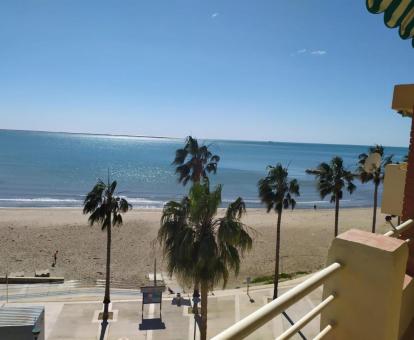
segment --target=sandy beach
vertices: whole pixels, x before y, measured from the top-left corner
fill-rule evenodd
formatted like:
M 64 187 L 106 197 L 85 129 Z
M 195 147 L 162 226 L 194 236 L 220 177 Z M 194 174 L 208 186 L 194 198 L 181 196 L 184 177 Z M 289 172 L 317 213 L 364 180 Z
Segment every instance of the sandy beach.
M 27 277 L 33 275 L 35 269 L 49 269 L 52 276 L 63 276 L 67 279 L 95 280 L 104 278 L 106 235 L 97 224 L 92 227 L 87 224 L 87 216 L 83 215 L 80 209 L 0 209 L 0 275 L 5 275 L 6 271 L 11 272 L 23 271 Z M 112 280 L 137 286 L 145 282 L 145 275 L 153 270 L 153 258 L 157 256 L 159 267 L 163 267 L 162 253 L 158 246 L 154 249 L 154 241 L 159 225 L 161 210 L 134 210 L 124 215 L 124 224 L 118 228 L 114 228 L 112 248 Z M 289 273 L 301 271 L 312 272 L 324 266 L 328 248 L 333 236 L 334 211 L 330 209 L 324 210 L 305 210 L 285 211 L 283 216 L 281 242 L 282 272 Z M 244 222 L 256 230 L 253 250 L 244 256 L 239 276 L 230 280 L 228 287 L 240 286 L 247 276 L 253 277 L 272 273 L 274 266 L 275 222 L 277 216 L 273 213 L 268 214 L 262 209 L 249 209 Z M 340 214 L 340 232 L 353 228 L 367 230 L 371 228 L 372 209 L 362 208 L 358 209 L 341 209 Z M 378 213 L 378 231 L 382 232 L 390 228 L 385 225 L 384 216 Z M 57 266 L 52 268 L 53 254 L 58 249 Z

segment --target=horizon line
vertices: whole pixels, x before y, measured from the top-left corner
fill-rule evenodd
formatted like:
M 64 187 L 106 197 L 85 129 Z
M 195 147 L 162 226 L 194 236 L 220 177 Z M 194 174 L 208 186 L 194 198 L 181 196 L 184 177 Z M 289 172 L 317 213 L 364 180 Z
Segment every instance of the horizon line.
M 60 131 L 34 130 L 26 129 L 0 128 L 0 132 L 3 131 L 26 132 L 35 132 L 57 134 L 81 135 L 94 136 L 120 137 L 131 138 L 145 138 L 165 140 L 182 140 L 191 135 L 183 137 L 163 136 L 143 135 L 121 134 L 102 133 L 84 132 Z M 200 139 L 206 141 L 218 141 L 241 142 L 271 143 L 300 144 L 329 145 L 342 146 L 354 146 L 369 147 L 377 143 L 371 144 L 352 144 L 334 143 L 312 142 L 299 142 L 281 141 L 271 140 L 237 139 L 215 138 L 201 138 L 196 136 L 195 138 Z M 377 144 L 387 147 L 404 148 L 408 148 L 408 146 L 394 145 L 393 146 L 387 145 Z

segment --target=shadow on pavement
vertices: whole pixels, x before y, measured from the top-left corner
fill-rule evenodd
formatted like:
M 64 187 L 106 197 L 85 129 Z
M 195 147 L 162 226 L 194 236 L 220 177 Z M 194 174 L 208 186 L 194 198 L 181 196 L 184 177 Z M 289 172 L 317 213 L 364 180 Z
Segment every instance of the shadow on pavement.
M 104 340 L 107 327 L 108 327 L 108 321 L 104 320 L 103 320 L 101 324 L 101 330 L 99 339 L 102 340 Z
M 190 299 L 178 298 L 173 298 L 171 303 L 172 305 L 181 306 L 191 306 L 191 302 Z
M 165 323 L 163 322 L 162 322 L 161 318 L 154 318 L 152 319 L 143 319 L 141 324 L 139 324 L 139 330 L 155 330 L 166 329 Z
M 197 314 L 199 315 L 194 315 L 194 318 L 196 323 L 198 327 L 199 330 L 201 326 L 201 322 L 202 320 L 201 315 Z

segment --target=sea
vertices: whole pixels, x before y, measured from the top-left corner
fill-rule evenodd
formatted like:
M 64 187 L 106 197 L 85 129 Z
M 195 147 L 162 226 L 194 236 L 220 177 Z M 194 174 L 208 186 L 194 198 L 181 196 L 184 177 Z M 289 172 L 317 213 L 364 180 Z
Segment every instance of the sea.
M 179 199 L 188 192 L 189 186 L 179 185 L 173 164 L 175 150 L 185 145 L 183 139 L 61 133 L 28 131 L 0 130 L 0 207 L 51 207 L 56 208 L 81 207 L 86 194 L 94 185 L 98 179 L 107 180 L 109 172 L 110 179 L 118 182 L 118 193 L 129 201 L 135 208 L 162 208 L 166 201 Z M 257 181 L 266 175 L 266 166 L 280 163 L 288 167 L 289 177 L 298 179 L 300 186 L 300 195 L 297 199 L 297 208 L 328 208 L 332 206 L 327 198 L 323 201 L 317 192 L 314 177 L 305 173 L 306 169 L 315 167 L 321 162 L 327 162 L 334 156 L 341 156 L 349 170 L 355 170 L 359 154 L 367 151 L 368 146 L 276 142 L 270 141 L 251 141 L 205 140 L 199 139 L 200 143 L 206 144 L 212 152 L 221 158 L 216 175 L 210 175 L 212 185 L 223 184 L 222 199 L 223 207 L 239 196 L 244 199 L 248 207 L 258 208 L 262 206 L 258 197 Z M 373 183 L 363 184 L 356 180 L 357 189 L 352 195 L 346 194 L 341 202 L 342 207 L 370 207 L 373 201 Z M 405 147 L 386 147 L 386 154 L 393 154 L 395 161 L 401 161 L 408 151 Z

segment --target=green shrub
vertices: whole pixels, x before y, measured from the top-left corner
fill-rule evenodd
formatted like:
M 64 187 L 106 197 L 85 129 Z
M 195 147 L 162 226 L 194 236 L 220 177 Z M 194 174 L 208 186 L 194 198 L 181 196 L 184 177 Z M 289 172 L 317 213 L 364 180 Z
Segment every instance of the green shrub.
M 259 276 L 254 278 L 251 280 L 251 284 L 255 284 L 259 283 L 264 284 L 269 284 L 273 283 L 274 276 L 272 275 L 262 275 L 264 276 Z M 279 275 L 279 279 L 282 280 L 289 280 L 294 278 L 297 276 L 307 274 L 309 273 L 305 271 L 296 271 L 298 272 L 290 273 L 280 273 Z

